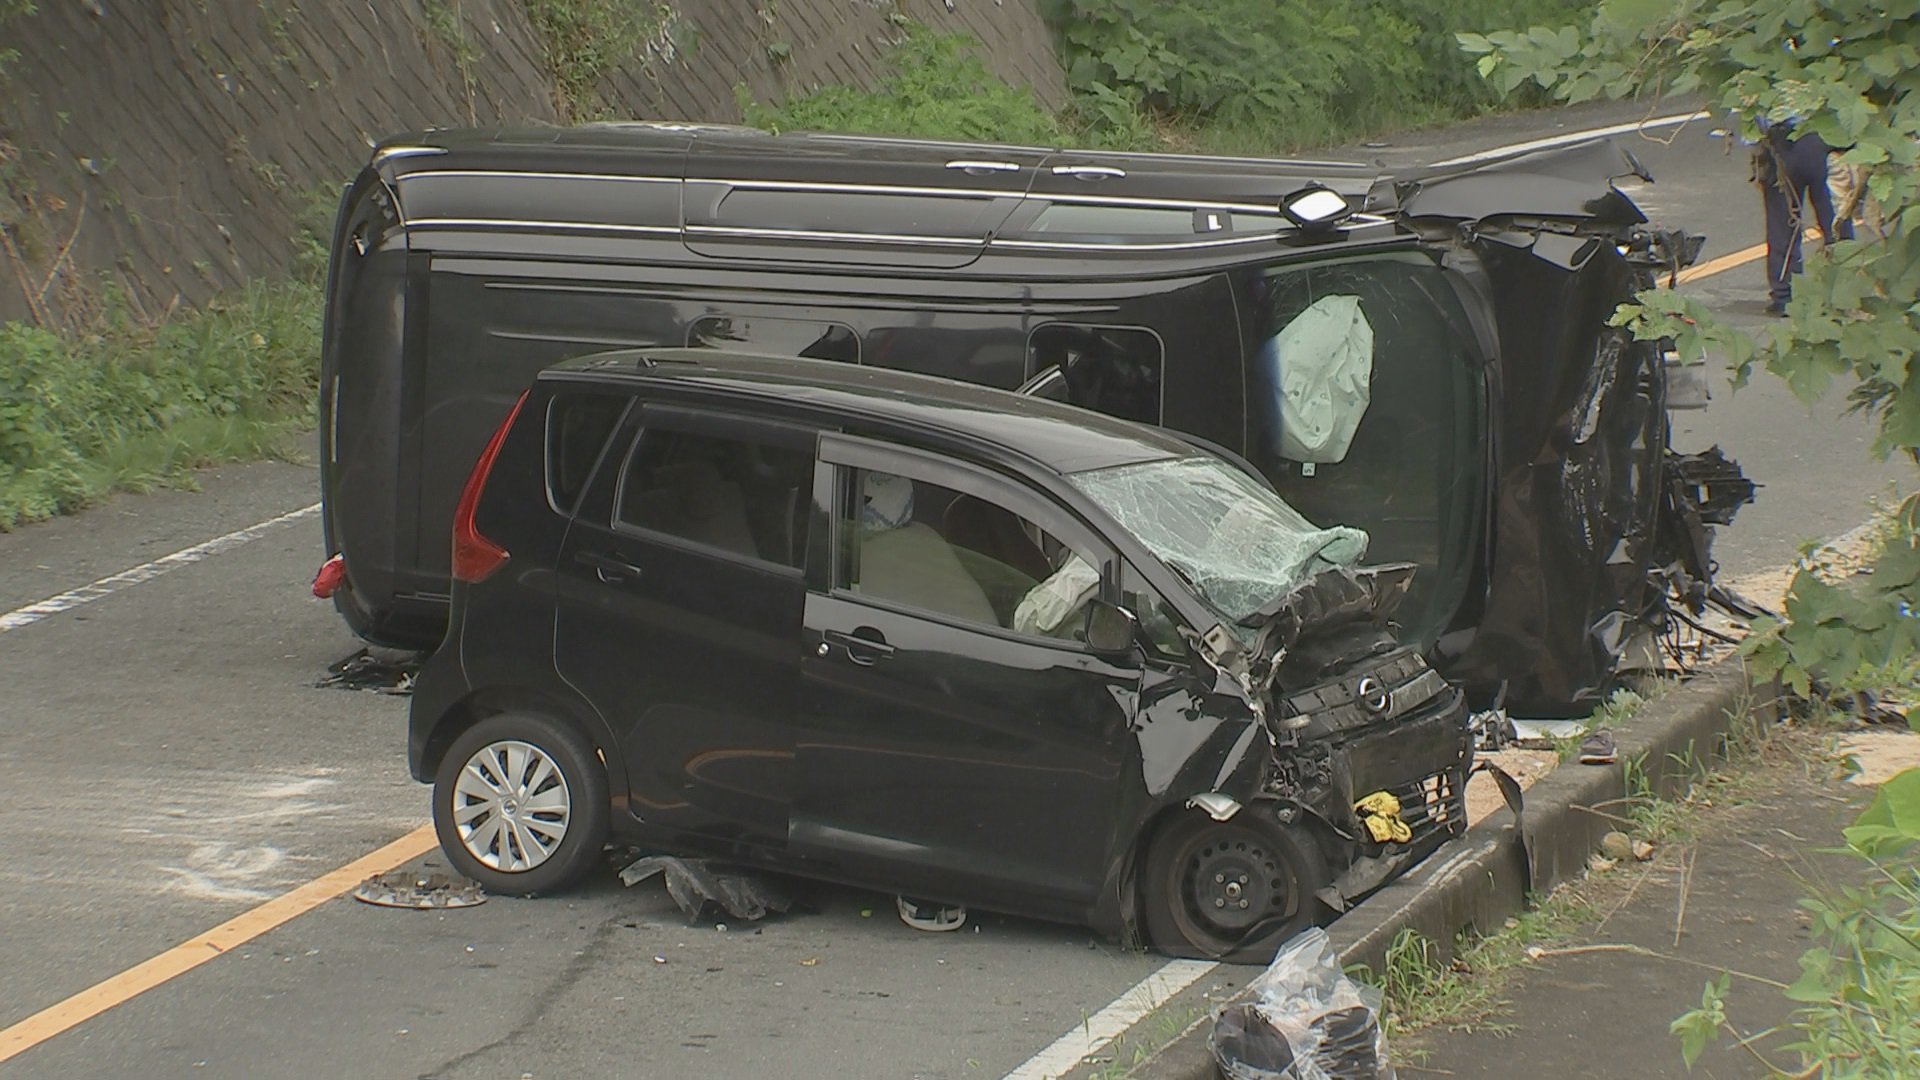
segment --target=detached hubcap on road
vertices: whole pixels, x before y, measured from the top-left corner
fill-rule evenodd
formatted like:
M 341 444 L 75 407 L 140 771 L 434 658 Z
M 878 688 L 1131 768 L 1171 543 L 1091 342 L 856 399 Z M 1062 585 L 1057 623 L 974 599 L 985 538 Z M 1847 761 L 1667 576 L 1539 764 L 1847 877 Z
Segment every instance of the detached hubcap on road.
M 546 753 L 526 741 L 505 740 L 482 747 L 464 764 L 454 788 L 452 818 L 463 846 L 482 864 L 505 873 L 532 870 L 550 858 L 565 836 L 570 815 L 570 793 L 564 777 Z

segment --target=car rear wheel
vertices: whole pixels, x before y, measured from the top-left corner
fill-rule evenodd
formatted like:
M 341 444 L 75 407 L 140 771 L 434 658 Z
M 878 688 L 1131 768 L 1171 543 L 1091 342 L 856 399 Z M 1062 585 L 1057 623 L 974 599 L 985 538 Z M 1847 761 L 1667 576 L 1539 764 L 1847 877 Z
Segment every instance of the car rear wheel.
M 1247 807 L 1223 823 L 1197 811 L 1173 819 L 1152 839 L 1145 862 L 1143 909 L 1148 936 L 1156 948 L 1171 955 L 1264 964 L 1270 961 L 1282 943 L 1315 923 L 1324 905 L 1313 895 L 1330 880 L 1323 856 L 1310 836 L 1282 825 L 1258 807 Z
M 605 771 L 590 742 L 573 727 L 540 714 L 509 713 L 488 717 L 456 739 L 441 762 L 434 783 L 433 818 L 440 844 L 453 867 L 494 893 L 527 894 L 555 891 L 577 882 L 593 867 L 608 834 L 610 807 Z

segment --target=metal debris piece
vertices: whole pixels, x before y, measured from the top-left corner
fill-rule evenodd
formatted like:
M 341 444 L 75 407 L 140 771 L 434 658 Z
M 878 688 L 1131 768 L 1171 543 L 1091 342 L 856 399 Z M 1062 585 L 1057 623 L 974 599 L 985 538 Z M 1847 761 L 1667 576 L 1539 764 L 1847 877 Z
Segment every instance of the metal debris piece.
M 699 919 L 710 903 L 735 918 L 756 921 L 771 912 L 786 912 L 792 905 L 792 898 L 769 878 L 740 868 L 707 860 L 660 855 L 640 857 L 620 872 L 621 881 L 632 886 L 660 874 L 664 879 L 668 894 L 691 921 Z
M 421 874 L 399 870 L 371 876 L 356 887 L 352 894 L 355 899 L 377 906 L 423 910 L 433 910 L 469 907 L 484 903 L 488 898 L 479 884 L 470 880 L 439 873 Z
M 338 688 L 404 696 L 411 695 L 415 676 L 424 655 L 420 653 L 362 647 L 356 652 L 328 666 L 328 674 L 314 684 L 316 688 Z

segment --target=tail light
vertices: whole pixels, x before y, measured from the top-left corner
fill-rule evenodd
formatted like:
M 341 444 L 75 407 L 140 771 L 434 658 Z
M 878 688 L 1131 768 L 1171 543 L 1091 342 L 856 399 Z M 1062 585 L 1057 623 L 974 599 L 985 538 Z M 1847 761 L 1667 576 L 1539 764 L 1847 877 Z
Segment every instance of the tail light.
M 345 572 L 343 556 L 335 553 L 324 563 L 316 574 L 311 587 L 314 596 L 323 599 L 331 598 L 344 582 Z
M 453 521 L 451 570 L 453 579 L 471 584 L 483 581 L 507 562 L 510 553 L 477 531 L 474 518 L 480 495 L 504 439 L 526 398 L 524 390 L 488 442 L 473 466 L 456 507 Z

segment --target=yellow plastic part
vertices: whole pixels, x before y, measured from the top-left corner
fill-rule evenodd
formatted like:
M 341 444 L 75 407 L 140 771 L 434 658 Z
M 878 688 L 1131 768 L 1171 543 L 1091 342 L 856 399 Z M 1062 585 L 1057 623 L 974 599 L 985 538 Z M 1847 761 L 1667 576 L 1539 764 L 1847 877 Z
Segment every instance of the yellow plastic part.
M 1380 791 L 1361 798 L 1355 805 L 1355 809 L 1374 841 L 1381 843 L 1410 841 L 1413 835 L 1410 827 L 1400 819 L 1401 804 L 1390 792 Z

